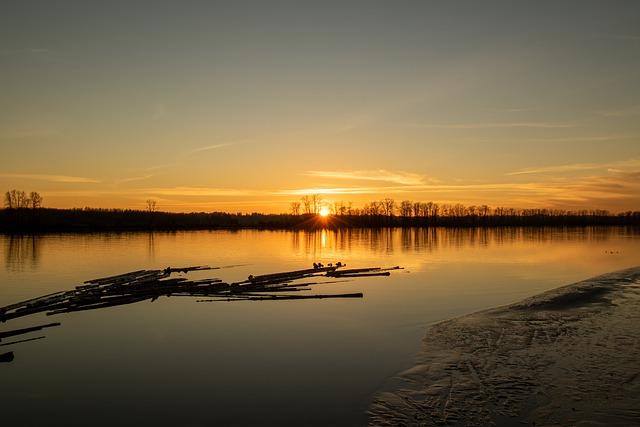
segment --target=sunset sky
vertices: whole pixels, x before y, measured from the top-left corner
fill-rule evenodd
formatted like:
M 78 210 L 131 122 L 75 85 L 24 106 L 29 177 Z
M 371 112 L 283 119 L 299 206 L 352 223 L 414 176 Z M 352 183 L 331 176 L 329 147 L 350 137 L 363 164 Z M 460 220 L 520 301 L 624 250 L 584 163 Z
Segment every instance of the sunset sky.
M 381 198 L 529 207 L 640 209 L 640 1 L 381 1 L 250 2 L 8 1 L 0 8 L 0 189 L 39 190 L 47 207 L 98 207 L 143 208 L 146 198 L 158 200 L 158 209 L 172 211 L 282 212 L 303 194 L 320 193 L 327 200 L 353 201 L 354 205 Z

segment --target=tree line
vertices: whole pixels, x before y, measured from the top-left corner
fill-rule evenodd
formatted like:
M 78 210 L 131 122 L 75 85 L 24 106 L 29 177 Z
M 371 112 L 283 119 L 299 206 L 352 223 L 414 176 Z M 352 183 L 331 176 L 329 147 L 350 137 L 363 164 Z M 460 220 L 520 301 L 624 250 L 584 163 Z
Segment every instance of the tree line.
M 13 189 L 5 192 L 4 199 L 4 204 L 7 209 L 19 209 L 30 208 L 34 209 L 41 208 L 43 200 L 42 196 L 37 192 L 33 191 L 28 194 L 25 191 Z
M 42 207 L 42 197 L 34 191 L 28 195 L 23 191 L 12 190 L 5 194 L 5 209 L 0 209 L 0 232 L 90 231 L 220 229 L 311 229 L 326 228 L 433 227 L 556 226 L 600 226 L 619 225 L 640 226 L 640 211 L 629 211 L 615 214 L 601 209 L 571 211 L 558 209 L 519 209 L 507 207 L 491 207 L 487 205 L 467 205 L 403 200 L 399 202 L 389 198 L 367 202 L 360 207 L 354 207 L 353 203 L 340 201 L 330 202 L 317 195 L 305 196 L 290 205 L 291 212 L 287 214 L 278 214 L 210 212 L 176 213 L 158 211 L 155 200 L 147 200 L 145 209 L 55 209 Z M 327 219 L 317 215 L 324 209 L 329 209 L 331 214 Z
M 522 209 L 510 207 L 492 207 L 486 204 L 478 205 L 466 205 L 458 203 L 452 204 L 441 204 L 434 202 L 417 202 L 409 200 L 398 202 L 391 198 L 386 198 L 365 203 L 361 208 L 354 208 L 352 202 L 337 201 L 331 202 L 325 202 L 320 195 L 302 196 L 301 202 L 295 201 L 290 204 L 290 211 L 291 215 L 316 214 L 324 207 L 328 208 L 333 216 L 351 216 L 425 218 L 452 217 L 456 218 L 467 217 L 487 217 L 491 216 L 506 217 L 548 216 L 552 217 L 573 216 L 593 216 L 632 215 L 633 211 L 614 214 L 607 210 L 595 209 L 569 210 L 544 208 L 532 209 Z

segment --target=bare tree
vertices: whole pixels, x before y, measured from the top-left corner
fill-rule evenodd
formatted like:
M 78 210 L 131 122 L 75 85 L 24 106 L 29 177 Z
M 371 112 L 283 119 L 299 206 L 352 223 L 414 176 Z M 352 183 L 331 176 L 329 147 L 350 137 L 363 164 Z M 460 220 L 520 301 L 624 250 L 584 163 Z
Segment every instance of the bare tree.
M 376 216 L 380 215 L 382 211 L 382 207 L 380 202 L 376 201 L 372 201 L 368 206 L 368 214 L 372 216 Z M 365 207 L 367 206 L 366 204 Z
M 383 211 L 386 216 L 393 216 L 395 208 L 395 202 L 393 199 L 389 198 L 385 198 L 381 203 Z
M 5 192 L 4 203 L 5 207 L 9 209 L 13 209 L 15 207 L 13 204 L 13 199 L 12 199 L 10 191 L 6 191 L 8 192 Z
M 30 204 L 32 209 L 37 209 L 42 207 L 42 196 L 37 192 L 31 192 L 29 198 Z
M 405 200 L 401 202 L 400 207 L 400 215 L 404 217 L 410 217 L 412 212 L 413 207 L 413 203 L 409 200 Z
M 290 204 L 290 210 L 292 215 L 298 216 L 300 213 L 300 209 L 301 205 L 300 202 L 295 202 L 295 201 Z
M 19 191 L 14 189 L 5 193 L 5 206 L 10 209 L 17 208 L 25 208 L 29 207 L 30 203 L 29 199 L 24 191 Z
M 313 213 L 318 214 L 322 205 L 322 196 L 317 194 L 315 194 L 311 196 L 311 202 L 313 209 Z
M 417 202 L 413 203 L 413 215 L 416 217 L 420 217 L 421 215 L 421 204 L 420 202 Z
M 306 196 L 301 197 L 301 201 L 304 207 L 304 212 L 305 214 L 309 214 L 312 213 L 311 210 L 311 199 L 308 195 L 304 195 Z
M 155 212 L 157 203 L 156 201 L 152 199 L 147 199 L 149 200 L 146 200 L 147 211 L 150 212 Z

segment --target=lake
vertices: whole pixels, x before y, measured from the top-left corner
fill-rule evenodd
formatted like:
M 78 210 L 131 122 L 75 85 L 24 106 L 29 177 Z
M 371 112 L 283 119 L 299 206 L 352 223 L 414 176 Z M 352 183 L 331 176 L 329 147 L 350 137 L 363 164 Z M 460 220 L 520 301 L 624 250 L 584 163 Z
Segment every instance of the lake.
M 0 306 L 75 286 L 88 279 L 135 270 L 195 265 L 240 266 L 188 274 L 190 278 L 217 277 L 227 282 L 245 279 L 248 275 L 307 268 L 314 262 L 344 262 L 350 267 L 403 266 L 389 277 L 366 277 L 344 283 L 322 285 L 321 293 L 364 292 L 364 299 L 350 299 L 197 303 L 195 298 L 163 297 L 156 301 L 55 316 L 35 315 L 0 324 L 0 331 L 59 321 L 63 325 L 19 338 L 44 335 L 48 338 L 0 348 L 0 353 L 14 351 L 15 361 L 0 364 L 2 418 L 4 425 L 38 425 L 46 423 L 72 425 L 156 424 L 161 425 L 316 425 L 349 426 L 366 424 L 366 409 L 373 394 L 388 385 L 394 375 L 412 365 L 427 324 L 508 303 L 591 276 L 640 264 L 640 230 L 631 228 L 570 228 L 429 229 L 357 229 L 309 232 L 240 230 L 157 233 L 56 234 L 37 236 L 0 236 Z

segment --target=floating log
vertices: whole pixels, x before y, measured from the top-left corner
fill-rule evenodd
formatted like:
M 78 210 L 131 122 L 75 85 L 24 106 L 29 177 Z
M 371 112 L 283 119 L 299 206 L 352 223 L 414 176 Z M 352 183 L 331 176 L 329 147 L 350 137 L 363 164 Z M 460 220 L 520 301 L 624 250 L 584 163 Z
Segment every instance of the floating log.
M 362 277 L 383 276 L 390 276 L 390 272 L 388 271 L 379 271 L 381 272 L 361 273 L 350 273 L 342 274 L 342 273 L 329 276 L 330 277 L 344 277 L 351 278 Z
M 331 276 L 341 274 L 346 274 L 361 273 L 381 270 L 381 268 L 379 267 L 376 267 L 372 268 L 363 268 L 353 269 L 339 270 L 331 271 L 326 273 L 326 276 Z
M 363 298 L 363 293 L 350 293 L 346 294 L 339 294 L 317 295 L 270 295 L 252 296 L 247 299 L 251 301 L 274 300 L 282 300 L 305 299 L 317 299 L 340 298 Z
M 57 292 L 38 297 L 13 304 L 0 308 L 0 315 L 8 311 L 21 307 L 25 305 L 33 304 L 46 299 L 56 296 L 61 295 L 66 293 L 65 291 Z
M 353 275 L 366 273 L 385 272 L 402 269 L 402 267 L 398 266 L 386 268 L 377 267 L 373 268 L 368 268 L 348 269 L 346 270 L 342 269 L 334 271 L 328 272 L 327 271 L 326 276 L 331 277 L 340 277 L 349 275 Z
M 363 294 L 306 295 L 282 294 L 288 291 L 295 293 L 311 290 L 309 286 L 347 281 L 356 277 L 377 276 L 388 276 L 390 271 L 401 267 L 383 268 L 377 267 L 346 270 L 341 262 L 327 267 L 317 263 L 313 268 L 253 276 L 249 276 L 247 280 L 230 284 L 215 278 L 200 279 L 191 281 L 184 277 L 171 277 L 172 273 L 217 269 L 222 267 L 196 266 L 174 268 L 168 267 L 163 270 L 138 270 L 122 274 L 90 280 L 70 291 L 57 292 L 0 308 L 0 320 L 3 321 L 44 312 L 50 315 L 103 308 L 134 303 L 147 300 L 154 301 L 161 296 L 213 297 L 217 300 L 233 301 L 246 300 L 307 299 L 338 298 L 361 298 Z M 299 281 L 306 277 L 326 277 L 343 278 L 348 280 L 321 281 Z M 39 326 L 26 329 L 22 332 L 38 330 Z
M 84 283 L 95 283 L 107 281 L 111 280 L 115 280 L 121 278 L 138 274 L 146 271 L 148 270 L 136 270 L 138 271 L 134 271 L 117 275 L 104 277 L 102 278 L 93 279 L 85 281 Z
M 287 300 L 310 299 L 318 299 L 341 298 L 363 298 L 363 293 L 350 293 L 346 294 L 339 294 L 317 295 L 255 295 L 251 294 L 245 295 L 239 298 L 198 300 L 195 302 L 201 302 L 240 301 L 244 300 L 253 301 L 278 300 Z
M 38 326 L 20 329 L 12 330 L 10 331 L 0 332 L 0 341 L 5 338 L 13 336 L 21 335 L 32 332 L 41 330 L 47 328 L 59 326 L 62 324 L 57 322 Z
M 45 336 L 41 336 L 33 338 L 32 338 L 14 341 L 12 342 L 0 344 L 0 346 L 8 346 L 17 344 L 27 342 L 38 340 L 46 338 Z
M 249 276 L 248 281 L 252 282 L 274 280 L 290 277 L 304 276 L 314 274 L 316 273 L 329 272 L 336 270 L 339 267 L 322 267 L 318 268 L 306 269 L 286 272 L 267 274 L 255 276 Z
M 209 266 L 194 266 L 190 267 L 181 267 L 177 268 L 167 267 L 164 271 L 165 273 L 169 273 L 178 272 L 187 273 L 191 271 L 196 271 L 209 270 L 216 269 L 218 268 L 213 268 Z
M 0 363 L 8 363 L 13 361 L 14 359 L 14 353 L 12 352 L 8 352 L 6 353 L 0 354 Z

